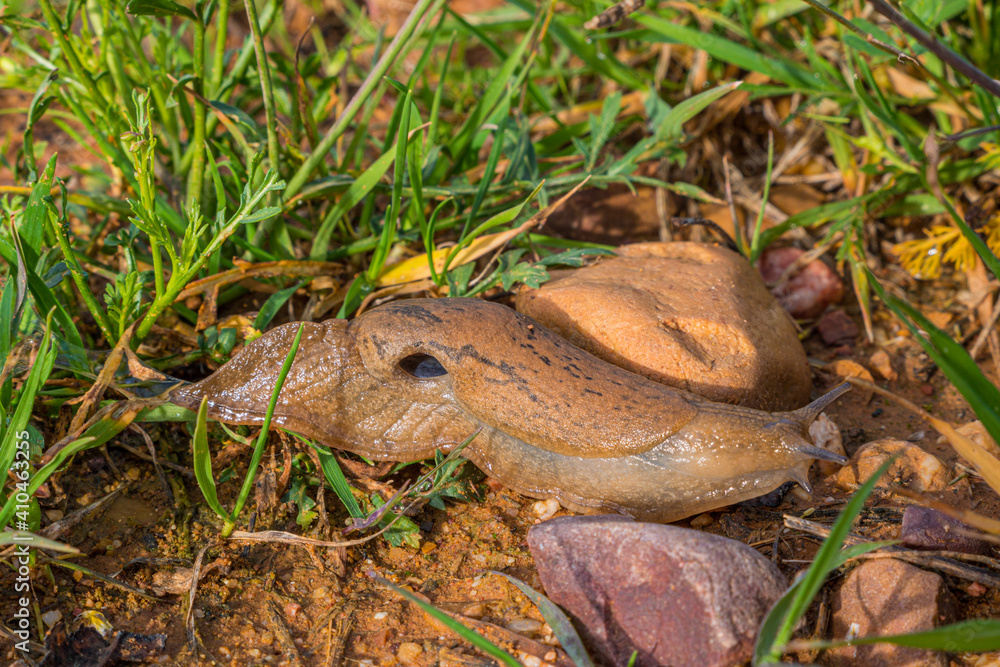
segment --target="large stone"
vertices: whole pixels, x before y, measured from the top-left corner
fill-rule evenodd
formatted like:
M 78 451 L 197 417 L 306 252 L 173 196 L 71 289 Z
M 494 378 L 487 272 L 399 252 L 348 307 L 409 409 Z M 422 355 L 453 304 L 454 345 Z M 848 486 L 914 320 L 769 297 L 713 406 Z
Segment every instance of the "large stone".
M 617 257 L 605 259 L 585 268 L 569 272 L 535 290 L 523 288 L 517 296 L 517 308 L 587 351 L 612 363 L 653 379 L 715 400 L 775 411 L 799 408 L 810 400 L 811 378 L 807 360 L 791 319 L 769 292 L 755 270 L 739 255 L 723 248 L 705 244 L 680 242 L 635 244 L 619 247 Z
M 847 577 L 833 601 L 832 638 L 845 638 L 849 632 L 855 636 L 904 634 L 929 630 L 955 621 L 956 603 L 940 576 L 895 559 L 877 559 L 863 562 Z M 944 653 L 882 644 L 867 646 L 843 647 L 825 652 L 821 661 L 831 667 L 945 667 L 949 661 Z
M 946 490 L 951 477 L 947 467 L 938 459 L 914 443 L 890 438 L 886 438 L 865 444 L 855 452 L 850 463 L 839 470 L 834 477 L 835 483 L 842 488 L 852 490 L 867 481 L 883 463 L 893 456 L 897 457 L 876 485 L 883 488 L 893 485 L 903 485 L 914 491 L 921 492 L 934 492 Z
M 661 665 L 709 667 L 739 664 L 750 658 L 756 631 L 770 607 L 786 588 L 785 579 L 771 562 L 746 545 L 724 537 L 675 526 L 633 522 L 620 516 L 561 517 L 535 526 L 528 532 L 528 542 L 547 595 L 573 615 L 587 642 L 616 667 L 626 666 L 634 650 L 639 653 L 635 665 L 646 667 Z

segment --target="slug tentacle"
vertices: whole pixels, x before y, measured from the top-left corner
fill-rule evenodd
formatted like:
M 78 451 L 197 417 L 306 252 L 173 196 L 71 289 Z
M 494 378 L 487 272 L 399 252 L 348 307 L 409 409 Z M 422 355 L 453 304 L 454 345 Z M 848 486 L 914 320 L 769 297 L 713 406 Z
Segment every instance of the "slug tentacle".
M 555 497 L 565 506 L 583 512 L 614 511 L 649 520 L 670 521 L 769 492 L 790 479 L 808 488 L 806 473 L 810 459 L 841 460 L 809 443 L 808 425 L 822 409 L 847 389 L 842 386 L 798 411 L 773 413 L 717 403 L 662 385 L 592 357 L 529 318 L 501 305 L 474 299 L 413 299 L 382 305 L 348 323 L 342 320 L 306 324 L 300 348 L 282 389 L 274 415 L 275 423 L 301 432 L 325 444 L 383 460 L 415 460 L 430 456 L 435 449 L 449 450 L 479 428 L 483 431 L 462 453 L 481 468 L 515 490 L 537 497 Z M 210 417 L 232 423 L 261 424 L 281 365 L 299 324 L 288 324 L 268 332 L 205 381 L 173 390 L 171 399 L 193 409 L 208 395 Z
M 851 390 L 852 386 L 849 382 L 844 382 L 809 404 L 790 413 L 796 419 L 800 421 L 806 430 L 824 410 L 841 396 Z

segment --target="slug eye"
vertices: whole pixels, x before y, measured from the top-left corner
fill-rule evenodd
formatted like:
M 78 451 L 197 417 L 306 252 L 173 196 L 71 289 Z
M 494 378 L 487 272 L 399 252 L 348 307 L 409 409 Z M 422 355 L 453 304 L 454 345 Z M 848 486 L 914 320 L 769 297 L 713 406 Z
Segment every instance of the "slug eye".
M 446 369 L 442 366 L 438 360 L 431 356 L 423 354 L 416 354 L 405 357 L 399 361 L 399 368 L 409 375 L 419 379 L 424 379 L 442 376 L 447 374 Z

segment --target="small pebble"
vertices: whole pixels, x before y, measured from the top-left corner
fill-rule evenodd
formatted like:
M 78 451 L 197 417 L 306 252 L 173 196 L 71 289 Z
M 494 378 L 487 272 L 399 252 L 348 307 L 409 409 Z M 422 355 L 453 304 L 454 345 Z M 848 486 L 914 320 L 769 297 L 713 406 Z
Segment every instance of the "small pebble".
M 868 442 L 856 451 L 850 463 L 835 474 L 833 480 L 841 489 L 852 490 L 863 483 L 885 462 L 895 456 L 893 462 L 877 484 L 879 488 L 901 484 L 916 492 L 941 491 L 947 488 L 951 477 L 950 471 L 940 460 L 917 445 L 910 442 L 889 438 Z
M 545 521 L 552 518 L 559 509 L 560 507 L 558 501 L 553 498 L 536 502 L 533 506 L 533 510 L 541 521 Z
M 311 596 L 314 600 L 324 598 L 329 595 L 329 587 L 320 587 L 312 591 Z
M 433 542 L 424 542 L 421 546 L 421 552 L 424 554 L 429 554 L 437 548 L 437 544 Z
M 922 384 L 921 389 L 922 393 L 926 396 L 932 396 L 934 393 L 934 387 L 929 384 Z
M 823 412 L 810 425 L 808 431 L 814 445 L 821 448 L 846 457 L 846 452 L 844 448 L 842 435 L 837 425 Z M 839 463 L 831 461 L 817 461 L 821 473 L 826 476 L 834 474 L 842 467 Z
M 820 260 L 814 260 L 805 266 L 800 272 L 785 283 L 772 289 L 774 294 L 794 318 L 816 318 L 831 304 L 842 300 L 844 291 L 843 280 Z M 776 283 L 790 266 L 804 254 L 803 250 L 791 247 L 781 248 L 772 247 L 767 249 L 760 258 L 759 269 L 765 282 L 772 284 Z
M 509 630 L 518 634 L 530 637 L 539 634 L 544 624 L 533 619 L 521 618 L 517 618 L 506 623 L 505 627 Z
M 45 511 L 45 515 L 50 521 L 55 522 L 61 520 L 65 515 L 63 511 L 58 509 L 51 509 Z
M 418 644 L 413 642 L 403 642 L 398 649 L 396 656 L 398 660 L 404 664 L 409 664 L 414 662 L 423 651 L 422 647 Z
M 986 587 L 978 582 L 973 582 L 967 587 L 966 591 L 970 596 L 974 597 L 978 597 L 982 595 L 987 591 Z
M 462 614 L 467 617 L 477 619 L 482 618 L 485 612 L 484 604 L 480 603 L 474 603 L 469 605 L 462 610 Z
M 635 522 L 619 516 L 564 516 L 532 527 L 526 538 L 547 596 L 573 616 L 584 637 L 610 666 L 625 667 L 638 650 L 637 667 L 652 667 L 656 665 L 696 665 L 700 667 L 725 667 L 750 661 L 758 627 L 772 605 L 788 588 L 783 576 L 772 562 L 741 542 L 700 531 L 674 526 Z
M 270 631 L 265 631 L 261 633 L 260 638 L 261 643 L 266 646 L 273 643 L 275 638 L 274 634 Z
M 880 349 L 873 353 L 869 359 L 869 364 L 871 368 L 883 378 L 891 382 L 895 381 L 898 377 L 898 373 L 893 369 L 889 355 L 885 350 Z
M 710 513 L 706 513 L 695 517 L 689 521 L 692 528 L 699 528 L 708 525 L 712 523 L 714 519 Z
M 859 330 L 853 319 L 842 310 L 834 309 L 826 312 L 820 319 L 817 325 L 817 329 L 823 342 L 829 347 L 852 346 L 858 336 Z
M 289 602 L 284 605 L 284 612 L 286 616 L 290 619 L 294 620 L 302 608 L 300 604 L 293 602 Z
M 54 625 L 63 618 L 62 613 L 58 610 L 51 610 L 42 614 L 42 619 L 46 626 L 50 628 L 54 626 Z
M 387 612 L 382 611 L 375 614 L 374 615 L 374 620 L 382 620 L 386 618 L 387 616 Z

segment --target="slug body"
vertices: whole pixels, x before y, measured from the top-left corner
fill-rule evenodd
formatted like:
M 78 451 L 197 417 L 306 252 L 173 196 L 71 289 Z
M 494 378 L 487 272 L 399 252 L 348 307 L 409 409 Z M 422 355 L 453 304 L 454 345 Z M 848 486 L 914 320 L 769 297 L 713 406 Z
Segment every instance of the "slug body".
M 580 350 L 531 319 L 504 306 L 475 299 L 408 299 L 381 306 L 351 321 L 305 323 L 300 348 L 280 394 L 273 422 L 336 448 L 352 451 L 373 459 L 411 461 L 429 457 L 437 449 L 448 451 L 481 427 L 482 431 L 462 454 L 509 487 L 532 497 L 556 497 L 563 506 L 581 512 L 620 512 L 640 519 L 666 522 L 764 494 L 793 479 L 807 488 L 806 472 L 812 459 L 845 460 L 810 443 L 807 428 L 819 412 L 850 386 L 845 384 L 798 411 L 773 413 L 713 402 L 630 373 Z M 171 400 L 194 410 L 207 396 L 209 417 L 228 423 L 262 424 L 274 384 L 299 324 L 275 327 L 204 381 L 173 390 Z

